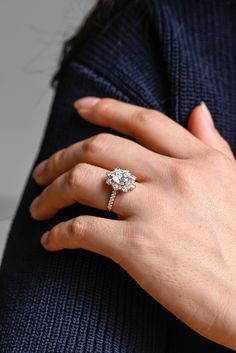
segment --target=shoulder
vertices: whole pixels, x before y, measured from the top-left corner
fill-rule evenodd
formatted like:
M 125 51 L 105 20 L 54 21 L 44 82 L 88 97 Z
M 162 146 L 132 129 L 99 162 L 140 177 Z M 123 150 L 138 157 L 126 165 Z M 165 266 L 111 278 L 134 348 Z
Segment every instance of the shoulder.
M 86 40 L 75 42 L 72 54 L 68 63 L 75 70 L 81 70 L 82 68 L 95 78 L 101 77 L 109 82 L 129 96 L 136 96 L 140 104 L 159 108 L 157 99 L 160 95 L 160 79 L 161 63 L 158 58 L 158 43 L 155 41 L 153 25 L 150 15 L 149 9 L 145 1 L 128 1 L 119 0 L 119 6 L 113 10 L 109 19 L 101 25 L 96 27 L 96 31 L 89 32 L 85 33 Z

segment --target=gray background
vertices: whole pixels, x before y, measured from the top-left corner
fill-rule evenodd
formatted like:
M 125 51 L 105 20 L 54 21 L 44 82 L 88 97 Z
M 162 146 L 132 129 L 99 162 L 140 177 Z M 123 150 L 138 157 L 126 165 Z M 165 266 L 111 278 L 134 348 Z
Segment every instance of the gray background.
M 37 152 L 48 115 L 53 93 L 49 86 L 50 79 L 56 69 L 62 42 L 73 34 L 83 18 L 96 0 L 1 0 L 0 5 L 0 109 L 0 240 L 0 262 L 7 234 L 22 191 L 31 166 Z

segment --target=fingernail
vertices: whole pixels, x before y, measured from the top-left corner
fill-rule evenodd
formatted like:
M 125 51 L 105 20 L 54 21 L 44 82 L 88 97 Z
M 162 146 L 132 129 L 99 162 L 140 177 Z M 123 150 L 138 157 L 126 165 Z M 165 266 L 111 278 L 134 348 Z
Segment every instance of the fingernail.
M 43 161 L 37 165 L 33 172 L 33 174 L 32 174 L 34 178 L 40 177 L 43 173 L 46 165 L 47 164 L 47 160 L 45 160 Z
M 39 196 L 37 197 L 33 200 L 33 201 L 30 206 L 30 213 L 32 213 L 37 209 L 39 202 L 40 196 Z
M 75 100 L 74 107 L 78 110 L 88 110 L 90 109 L 102 99 L 95 97 L 87 97 L 80 99 L 76 101 Z
M 200 104 L 200 105 L 202 109 L 202 111 L 205 117 L 211 126 L 214 127 L 214 122 L 211 114 L 205 102 L 203 100 Z
M 47 232 L 43 234 L 40 240 L 41 244 L 44 245 L 45 245 L 48 239 L 48 236 L 49 232 Z

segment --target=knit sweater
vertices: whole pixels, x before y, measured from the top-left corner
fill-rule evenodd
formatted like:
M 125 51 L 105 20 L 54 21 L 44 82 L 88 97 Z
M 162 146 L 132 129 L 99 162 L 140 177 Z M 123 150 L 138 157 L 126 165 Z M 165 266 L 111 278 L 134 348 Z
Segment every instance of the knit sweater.
M 58 150 L 103 131 L 119 134 L 106 128 L 95 126 L 77 116 L 72 104 L 76 99 L 89 95 L 115 98 L 162 111 L 184 127 L 191 109 L 202 100 L 206 102 L 213 115 L 216 126 L 236 152 L 236 47 L 235 43 L 236 23 L 236 0 L 144 0 L 139 3 L 125 0 L 119 10 L 114 12 L 109 25 L 101 29 L 85 43 L 78 47 L 63 71 L 52 105 L 44 135 L 24 188 L 10 231 L 0 274 L 0 353 L 7 353 L 201 353 L 224 353 L 232 351 L 204 338 L 189 328 L 151 297 L 121 268 L 109 259 L 85 250 L 65 250 L 52 253 L 44 251 L 39 241 L 41 234 L 60 222 L 83 214 L 87 214 L 116 219 L 116 215 L 79 204 L 63 209 L 51 220 L 40 222 L 33 220 L 29 213 L 30 202 L 44 189 L 33 181 L 31 173 L 35 165 Z

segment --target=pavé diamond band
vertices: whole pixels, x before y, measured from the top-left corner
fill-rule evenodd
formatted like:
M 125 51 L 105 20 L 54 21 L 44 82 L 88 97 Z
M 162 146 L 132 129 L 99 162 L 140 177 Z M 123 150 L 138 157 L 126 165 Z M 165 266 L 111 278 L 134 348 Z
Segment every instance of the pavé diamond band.
M 107 177 L 106 182 L 108 185 L 112 186 L 113 190 L 110 197 L 107 207 L 108 210 L 111 211 L 115 200 L 115 198 L 119 191 L 126 192 L 135 189 L 136 185 L 135 181 L 137 177 L 133 176 L 129 170 L 124 170 L 120 168 L 115 168 L 115 169 L 106 173 Z

